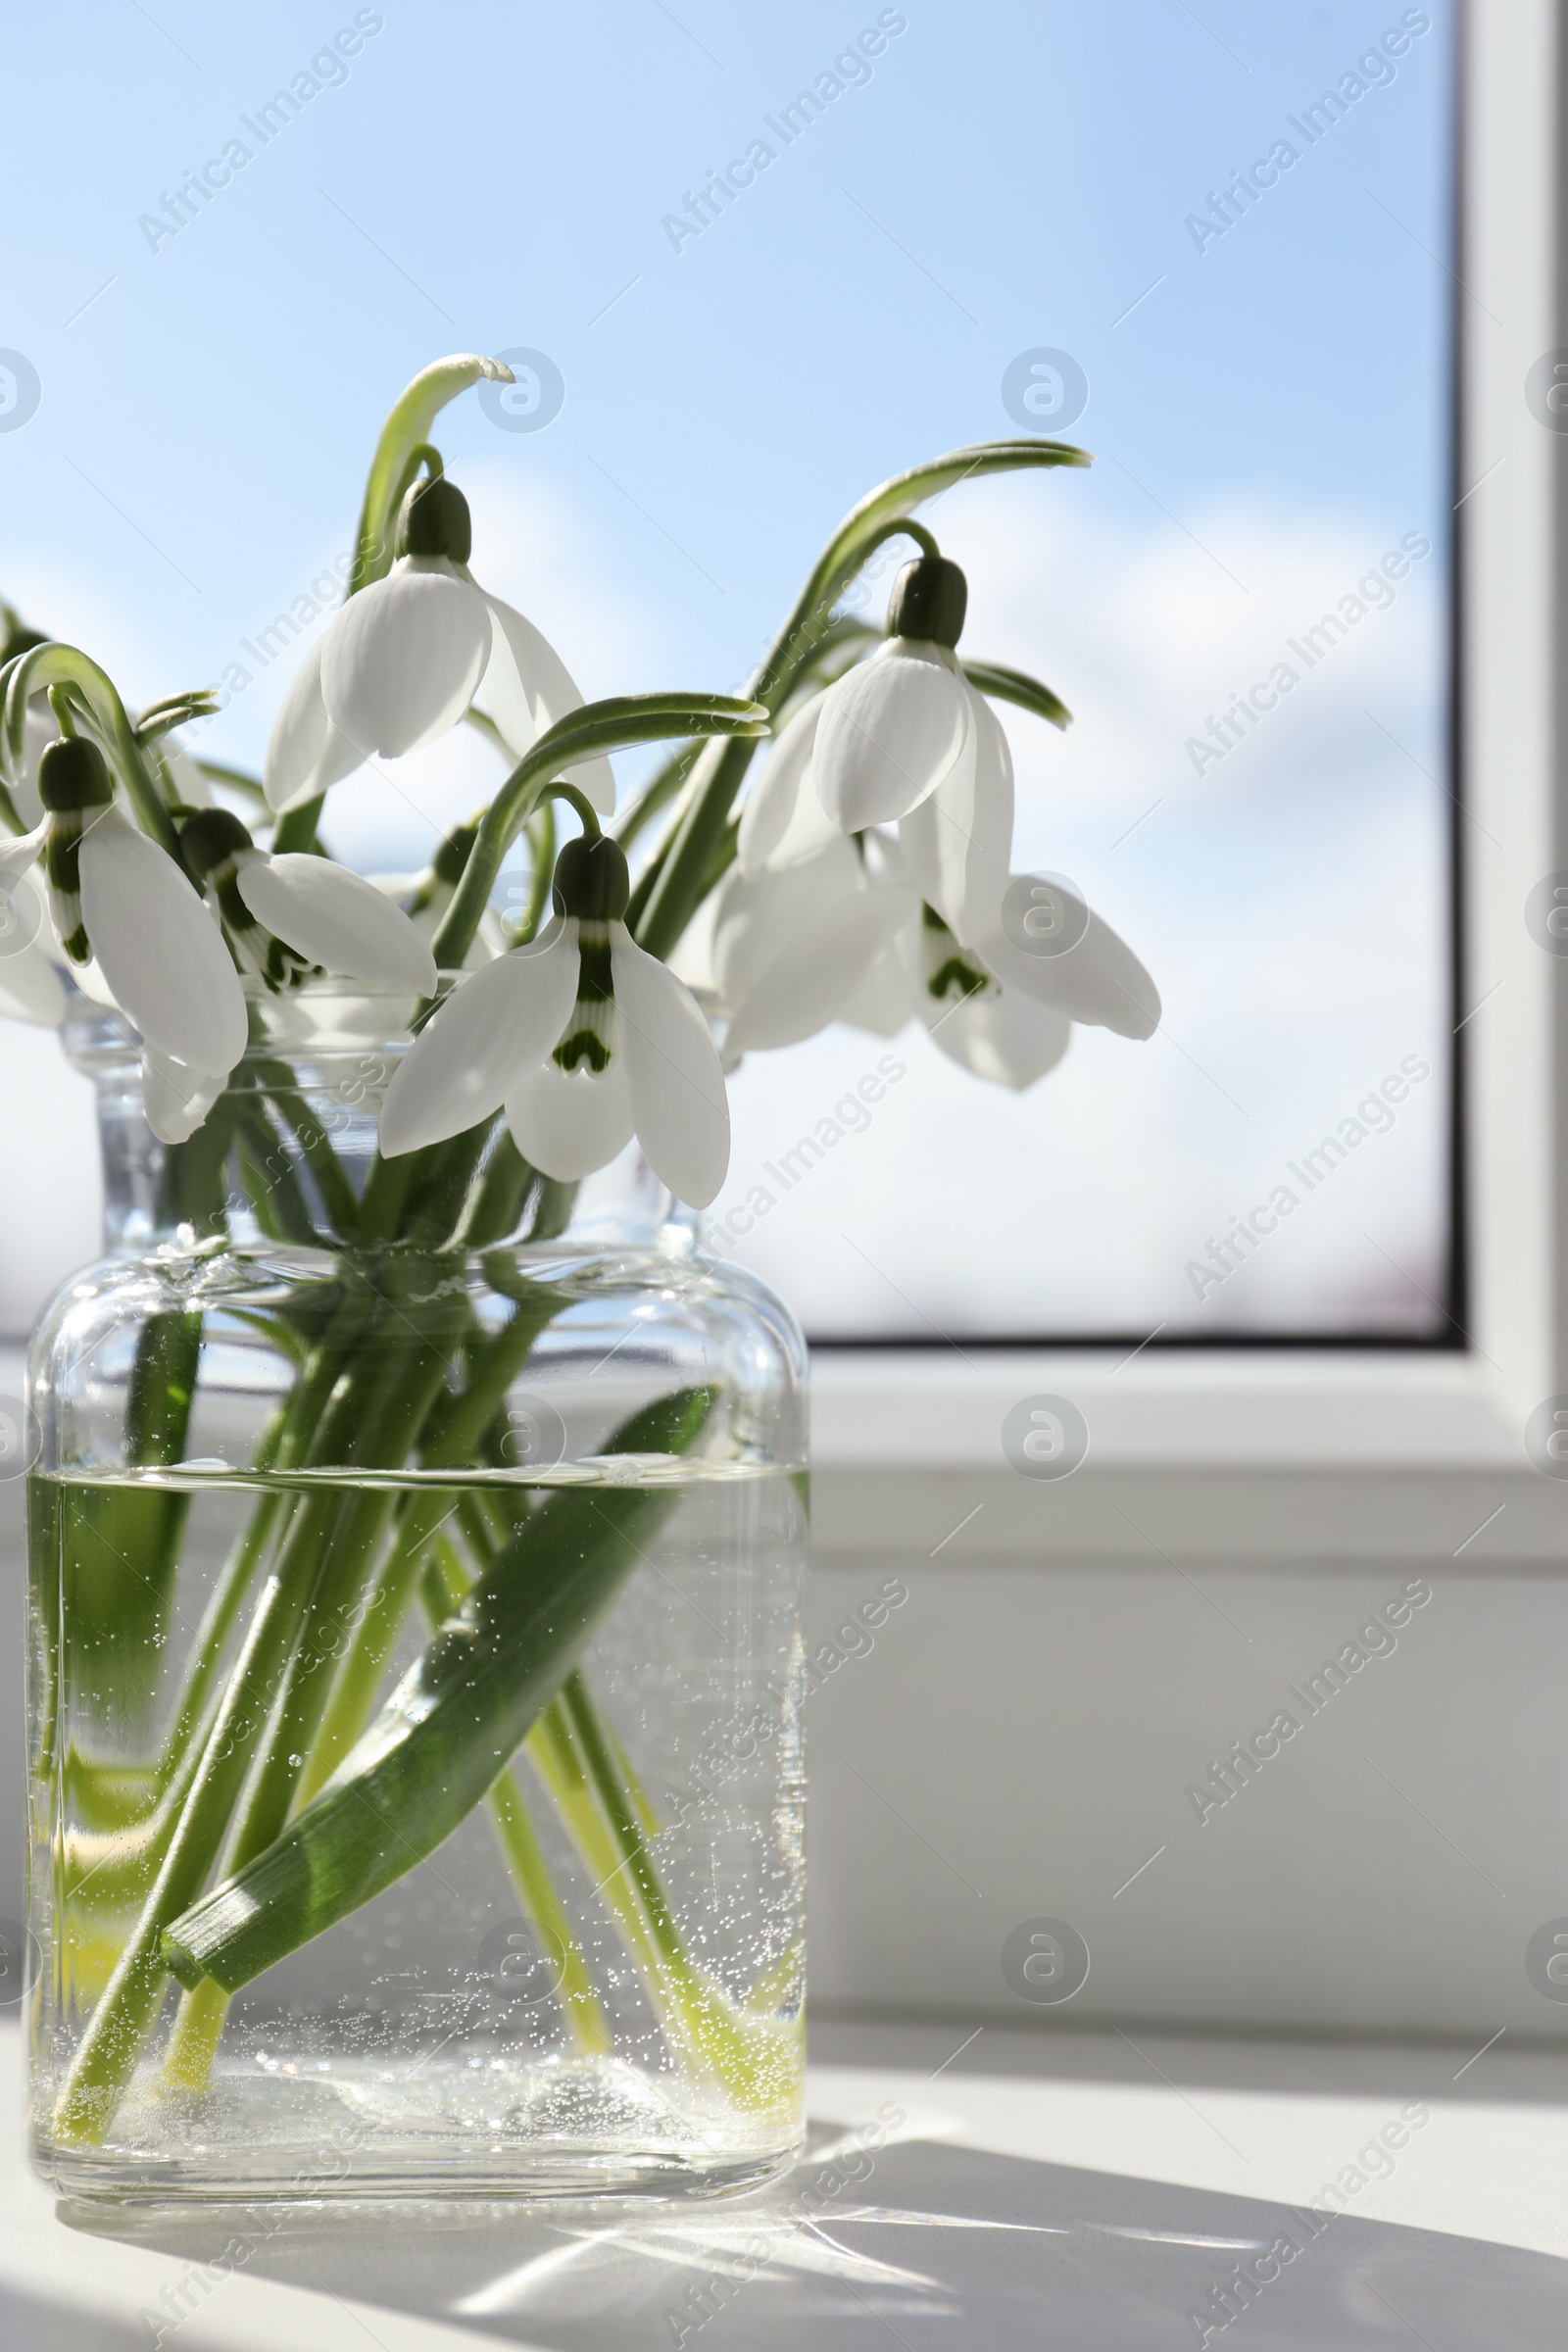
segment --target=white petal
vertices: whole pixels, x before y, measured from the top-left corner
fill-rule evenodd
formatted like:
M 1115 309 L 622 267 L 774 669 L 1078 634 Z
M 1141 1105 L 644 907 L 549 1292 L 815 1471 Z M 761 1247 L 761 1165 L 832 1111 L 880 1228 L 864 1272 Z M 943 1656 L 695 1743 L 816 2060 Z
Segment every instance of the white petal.
M 1010 751 L 1003 727 L 981 696 L 965 686 L 972 705 L 972 728 L 961 755 L 928 799 L 900 821 L 899 838 L 921 895 L 940 913 L 962 946 L 972 946 L 995 926 L 1008 879 L 1014 798 Z
M 1148 970 L 1112 928 L 1090 910 L 1087 930 L 1074 947 L 1058 956 L 1037 956 L 1017 947 L 999 926 L 976 944 L 981 959 L 1007 985 L 1086 1025 L 1102 1025 L 1131 1039 L 1144 1040 L 1154 1034 L 1162 1014 L 1159 994 Z
M 700 1209 L 716 1198 L 727 1168 L 730 1143 L 728 1104 L 719 1058 L 706 1020 L 689 992 L 662 962 L 638 948 L 621 924 L 611 925 L 612 969 L 622 1053 L 626 1064 L 637 1134 L 654 1171 L 677 1198 Z
M 504 601 L 480 589 L 493 618 L 493 648 L 483 683 L 483 703 L 515 756 L 520 757 L 547 728 L 582 706 L 584 699 L 555 649 L 533 624 Z M 616 805 L 613 773 L 608 758 L 596 757 L 562 770 L 564 779 L 578 786 L 600 811 L 611 813 Z
M 226 1082 L 226 1073 L 202 1072 L 147 1047 L 142 1055 L 143 1102 L 147 1121 L 157 1139 L 166 1144 L 183 1143 L 200 1127 Z
M 172 859 L 112 806 L 94 819 L 82 836 L 79 852 L 82 916 L 93 952 L 124 1015 L 150 1046 L 199 1070 L 228 1072 L 244 1053 L 249 1025 L 241 982 L 216 920 Z
M 935 1042 L 944 1053 L 977 1076 L 1021 1092 L 1062 1059 L 1070 1040 L 1072 1022 L 1065 1016 L 1004 987 L 1000 993 L 939 1003 L 921 991 L 921 1010 Z
M 800 1042 L 844 1015 L 846 1006 L 897 937 L 918 914 L 918 898 L 907 885 L 886 884 L 818 909 L 778 953 L 740 1006 L 725 1040 L 725 1060 L 730 1063 L 747 1051 L 777 1048 Z
M 264 786 L 269 807 L 277 814 L 312 799 L 362 764 L 366 754 L 331 724 L 322 698 L 320 683 L 322 640 L 311 646 L 294 677 L 271 731 L 265 761 Z
M 809 772 L 822 805 L 842 831 L 852 832 L 905 815 L 934 788 L 961 751 L 971 721 L 969 693 L 962 680 L 941 662 L 898 649 L 897 640 L 826 690 Z
M 237 888 L 247 907 L 267 929 L 313 963 L 374 988 L 408 990 L 425 996 L 433 995 L 437 984 L 436 966 L 428 945 L 395 904 L 366 879 L 326 858 L 294 853 L 271 857 L 254 852 L 238 859 Z
M 718 887 L 700 904 L 668 958 L 668 968 L 699 998 L 718 999 L 719 994 L 715 958 L 715 929 L 726 899 L 725 886 Z
M 62 952 L 54 959 L 58 968 L 67 971 L 76 990 L 90 1002 L 109 1011 L 120 1012 L 121 1008 L 98 962 L 90 960 L 84 965 L 73 963 Z
M 838 1018 L 846 1024 L 887 1039 L 897 1035 L 916 1013 L 915 985 L 908 963 L 896 943 L 881 956 L 840 1007 Z
M 521 1155 L 541 1173 L 562 1182 L 575 1181 L 609 1164 L 624 1148 L 633 1135 L 633 1111 L 629 1077 L 623 1056 L 617 1054 L 602 1074 L 594 1077 L 580 1067 L 568 1074 L 548 1058 L 527 1072 L 507 1092 L 506 1110 L 513 1137 Z
M 742 810 L 736 850 L 741 870 L 749 879 L 770 868 L 785 866 L 812 854 L 838 831 L 813 789 L 803 790 L 824 702 L 824 693 L 815 694 L 796 711 L 767 749 L 759 777 Z
M 462 1132 L 494 1113 L 521 1073 L 543 1059 L 557 1043 L 575 1000 L 579 964 L 576 922 L 554 919 L 534 944 L 499 957 L 466 977 L 413 1044 L 393 1077 L 380 1117 L 380 1149 L 392 1157 Z
M 856 845 L 834 830 L 823 850 L 812 860 L 751 878 L 733 868 L 717 892 L 713 931 L 713 978 L 719 997 L 733 1012 L 776 956 L 786 949 L 805 923 L 868 888 Z
M 460 720 L 471 701 L 491 651 L 491 619 L 481 592 L 440 559 L 403 558 L 389 574 L 359 592 L 336 614 L 321 643 L 321 695 L 329 720 L 352 742 L 386 757 L 397 757 L 436 740 Z
M 0 836 L 0 897 L 9 898 L 40 856 L 47 839 L 49 821 L 45 817 L 30 832 L 20 836 Z
M 487 906 L 481 915 L 474 937 L 465 957 L 463 969 L 473 970 L 510 951 L 511 939 L 506 923 L 494 907 Z M 430 936 L 435 937 L 433 927 Z
M 8 953 L 4 942 L 0 940 L 0 1015 L 43 1026 L 57 1027 L 65 1015 L 67 992 L 48 955 L 35 937 L 24 945 L 13 946 Z

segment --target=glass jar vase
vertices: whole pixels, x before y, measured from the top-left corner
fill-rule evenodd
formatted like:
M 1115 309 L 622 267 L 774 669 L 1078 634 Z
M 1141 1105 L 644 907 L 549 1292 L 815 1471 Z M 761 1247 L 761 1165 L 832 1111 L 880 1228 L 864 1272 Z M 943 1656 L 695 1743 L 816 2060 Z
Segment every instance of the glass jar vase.
M 76 1004 L 66 1045 L 100 1089 L 110 1254 L 64 1289 L 31 1351 L 29 1513 L 30 2132 L 35 2165 L 64 2193 L 125 2199 L 710 2192 L 753 2185 L 789 2162 L 802 2142 L 804 1904 L 801 1592 L 805 1540 L 805 1348 L 787 1309 L 749 1274 L 715 1263 L 632 1152 L 574 1193 L 526 1168 L 501 1126 L 388 1163 L 375 1154 L 375 1115 L 413 1007 L 330 984 L 253 1003 L 252 1048 L 188 1144 L 158 1146 L 141 1116 L 136 1045 L 115 1017 Z

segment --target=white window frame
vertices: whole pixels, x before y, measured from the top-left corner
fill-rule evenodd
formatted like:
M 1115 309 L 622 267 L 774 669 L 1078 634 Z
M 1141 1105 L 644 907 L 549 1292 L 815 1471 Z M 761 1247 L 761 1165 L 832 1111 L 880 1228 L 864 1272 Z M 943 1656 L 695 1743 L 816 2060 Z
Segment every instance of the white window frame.
M 1568 539 L 1559 461 L 1568 444 L 1537 423 L 1522 395 L 1530 364 L 1567 337 L 1558 239 L 1562 46 L 1550 0 L 1476 0 L 1461 29 L 1458 596 L 1461 793 L 1478 825 L 1463 817 L 1462 891 L 1464 1208 L 1470 1279 L 1467 1346 L 1459 1351 L 1126 1349 L 822 1350 L 813 1359 L 814 1556 L 824 1567 L 869 1556 L 970 1562 L 1013 1557 L 1131 1558 L 1157 1547 L 1242 1563 L 1454 1557 L 1464 1568 L 1560 1560 L 1568 1550 L 1568 1490 L 1530 1466 L 1522 1433 L 1532 1408 L 1568 1386 L 1568 1289 L 1561 1244 L 1568 1202 L 1568 964 L 1542 953 L 1524 928 L 1524 901 L 1538 878 L 1568 865 L 1568 817 L 1554 655 Z M 1082 1409 L 1092 1435 L 1088 1460 L 1062 1482 L 1026 1481 L 1005 1464 L 999 1434 L 1006 1408 L 1031 1393 L 1065 1394 Z

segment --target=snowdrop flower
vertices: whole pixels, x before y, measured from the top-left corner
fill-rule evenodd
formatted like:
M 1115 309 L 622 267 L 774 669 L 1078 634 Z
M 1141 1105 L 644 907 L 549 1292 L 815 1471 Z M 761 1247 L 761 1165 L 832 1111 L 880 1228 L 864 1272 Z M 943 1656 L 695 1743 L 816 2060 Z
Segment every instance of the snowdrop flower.
M 624 924 L 630 883 L 623 851 L 610 838 L 589 835 L 567 842 L 556 863 L 557 913 L 535 943 L 502 956 L 466 978 L 417 1038 L 393 1079 L 381 1115 L 381 1151 L 392 1157 L 466 1130 L 503 1106 L 519 1152 L 543 1174 L 564 1182 L 580 1178 L 609 1163 L 636 1134 L 655 1172 L 679 1198 L 700 1208 L 716 1197 L 728 1163 L 729 1120 L 722 1071 L 708 1025 L 688 989 L 665 965 L 637 947 Z
M 467 503 L 456 486 L 438 475 L 410 490 L 400 514 L 393 569 L 347 600 L 300 666 L 271 734 L 264 781 L 269 804 L 278 813 L 313 799 L 375 753 L 394 758 L 433 743 L 462 720 L 481 687 L 489 711 L 514 758 L 520 757 L 550 725 L 581 706 L 583 698 L 552 646 L 524 616 L 478 585 L 467 567 L 472 533 Z M 613 777 L 608 760 L 598 757 L 564 771 L 603 810 L 614 807 Z
M 150 1054 L 162 1055 L 189 1070 L 226 1074 L 245 1049 L 248 1025 L 242 985 L 218 926 L 176 861 L 133 825 L 114 803 L 114 783 L 102 754 L 90 740 L 72 736 L 53 741 L 40 756 L 36 781 L 44 816 L 30 833 L 0 846 L 0 897 L 12 898 L 28 867 L 42 858 L 54 934 L 73 966 L 95 964 L 119 1008 L 141 1036 Z
M 1060 1008 L 1043 1004 L 1017 988 L 1004 985 L 975 953 L 964 950 L 934 908 L 923 906 L 918 923 L 903 939 L 900 951 L 910 985 L 911 1008 L 919 1014 L 938 1049 L 976 1076 L 1021 1093 L 1063 1058 L 1070 1041 L 1072 1022 Z
M 966 607 L 966 582 L 958 565 L 929 555 L 904 567 L 890 603 L 887 639 L 874 655 L 808 702 L 786 726 L 742 818 L 739 853 L 744 871 L 777 870 L 817 853 L 828 828 L 849 835 L 893 822 L 915 884 L 964 946 L 992 928 L 1006 884 L 1013 816 L 1013 774 L 1005 734 L 984 698 L 965 679 L 956 652 Z
M 241 959 L 275 987 L 295 976 L 299 965 L 318 966 L 374 989 L 401 990 L 419 996 L 434 995 L 438 977 L 430 947 L 397 906 L 368 880 L 323 857 L 294 853 L 271 855 L 257 848 L 244 824 L 228 811 L 214 808 L 191 816 L 181 828 L 180 847 L 189 867 L 209 884 Z
M 433 994 L 437 977 L 429 949 L 394 905 L 363 878 L 322 858 L 291 854 L 273 858 L 256 849 L 245 826 L 226 810 L 208 807 L 188 818 L 180 830 L 180 848 L 188 867 L 210 887 L 240 961 L 276 989 L 317 964 L 376 989 L 400 989 L 416 996 Z M 150 1127 L 163 1143 L 183 1143 L 201 1126 L 227 1082 L 232 1062 L 160 1050 L 150 1042 L 143 1054 L 143 1103 Z
M 745 1052 L 797 1044 L 840 1017 L 900 932 L 913 922 L 918 896 L 906 880 L 873 880 L 856 845 L 835 832 L 812 858 L 752 878 L 736 867 L 705 906 L 706 931 L 676 956 L 676 969 L 696 979 L 729 1021 L 722 1054 L 725 1069 L 734 1067 Z
M 1161 1008 L 1156 987 L 1141 962 L 1110 926 L 1057 881 L 1053 887 L 1072 901 L 1070 932 L 1082 929 L 1075 946 L 1062 955 L 1036 955 L 1017 945 L 1000 920 L 976 949 L 965 949 L 930 904 L 921 906 L 918 922 L 908 924 L 849 1004 L 843 1017 L 879 1035 L 891 1035 L 912 1014 L 920 1016 L 940 1050 L 980 1077 L 1021 1092 L 1060 1060 L 1067 1048 L 1073 1023 L 1102 1026 L 1134 1040 L 1148 1039 L 1158 1026 Z
M 0 1015 L 42 1026 L 58 1027 L 66 1014 L 67 993 L 57 968 L 61 954 L 48 924 L 47 903 L 34 869 L 20 875 L 0 897 Z

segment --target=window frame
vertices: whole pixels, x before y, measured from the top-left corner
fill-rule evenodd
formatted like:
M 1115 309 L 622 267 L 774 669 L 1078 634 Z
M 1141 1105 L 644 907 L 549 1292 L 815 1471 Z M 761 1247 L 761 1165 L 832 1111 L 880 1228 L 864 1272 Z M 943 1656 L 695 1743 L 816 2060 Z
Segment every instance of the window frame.
M 1568 292 L 1555 225 L 1568 195 L 1562 149 L 1565 49 L 1549 0 L 1494 0 L 1461 11 L 1458 38 L 1454 671 L 1456 808 L 1453 876 L 1459 1004 L 1454 1078 L 1456 1344 L 1148 1346 L 885 1348 L 838 1344 L 812 1349 L 818 1560 L 929 1554 L 950 1564 L 1050 1552 L 1087 1559 L 1147 1556 L 1150 1542 L 1236 1561 L 1453 1556 L 1467 1566 L 1559 1559 L 1568 1545 L 1568 1487 L 1539 1476 L 1524 1450 L 1523 1426 L 1537 1403 L 1568 1387 L 1568 1288 L 1559 1239 L 1568 1209 L 1568 961 L 1542 953 L 1524 928 L 1523 902 L 1539 877 L 1568 865 L 1564 707 L 1552 666 L 1557 614 L 1568 610 L 1568 518 L 1562 437 L 1543 429 L 1525 404 L 1522 383 L 1534 359 L 1568 337 Z M 1090 1425 L 1090 1454 L 1070 1480 L 1033 1483 L 1006 1466 L 999 1430 L 1007 1405 L 1034 1392 L 1071 1396 Z

